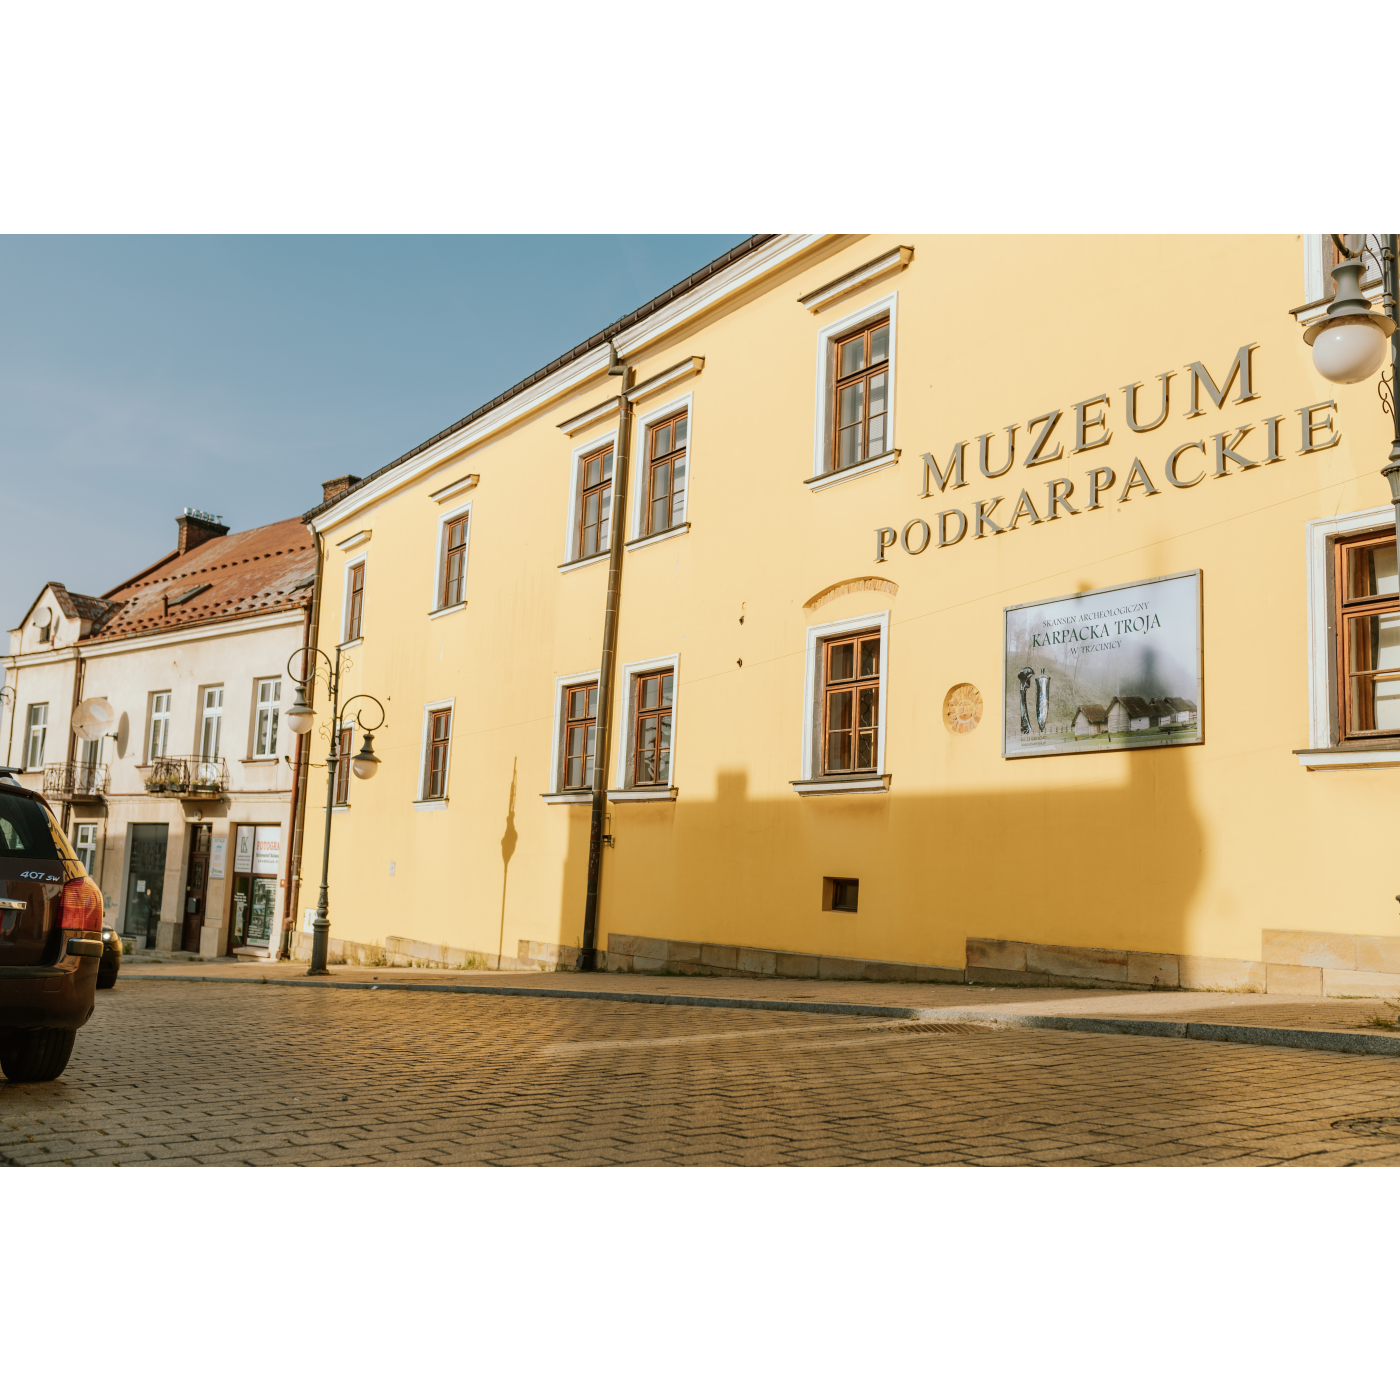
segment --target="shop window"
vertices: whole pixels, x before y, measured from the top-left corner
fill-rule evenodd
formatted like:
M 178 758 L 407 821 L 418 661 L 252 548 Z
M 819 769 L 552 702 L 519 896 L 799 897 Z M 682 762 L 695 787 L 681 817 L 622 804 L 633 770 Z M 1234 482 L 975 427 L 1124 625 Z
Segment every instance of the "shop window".
M 672 718 L 674 695 L 674 674 L 671 670 L 636 676 L 634 680 L 633 705 L 634 715 L 632 786 L 668 785 L 670 780 Z
M 886 451 L 888 398 L 890 322 L 887 318 L 835 342 L 836 376 L 834 399 L 833 455 L 830 470 L 840 471 L 882 454 Z
M 254 757 L 276 756 L 280 705 L 280 678 L 258 680 L 256 684 L 255 730 Z
M 678 526 L 685 521 L 689 414 L 684 410 L 647 427 L 647 490 L 643 505 L 642 535 L 656 534 Z
M 1400 581 L 1394 529 L 1338 540 L 1334 546 L 1335 629 L 1337 650 L 1336 697 L 1339 741 L 1371 740 L 1400 734 Z
M 440 558 L 439 570 L 440 586 L 436 606 L 440 609 L 455 607 L 464 602 L 468 536 L 470 513 L 464 512 L 442 523 L 441 529 Z
M 591 789 L 594 781 L 598 684 L 594 681 L 566 688 L 564 694 L 564 716 L 562 789 L 566 791 Z
M 337 763 L 335 781 L 334 805 L 342 807 L 348 805 L 349 795 L 348 791 L 353 752 L 354 724 L 347 724 L 340 729 L 337 746 Z
M 345 642 L 359 641 L 362 636 L 363 611 L 366 564 L 362 561 L 350 566 L 348 574 Z
M 878 630 L 826 640 L 824 644 L 822 773 L 829 775 L 875 772 L 879 755 L 880 677 L 880 634 Z
M 585 559 L 607 551 L 610 544 L 610 534 L 614 456 L 613 446 L 609 444 L 582 459 L 579 474 L 578 532 L 574 558 Z
M 171 711 L 171 691 L 152 693 L 151 698 L 151 718 L 147 759 L 148 763 L 167 755 L 169 751 L 169 731 Z

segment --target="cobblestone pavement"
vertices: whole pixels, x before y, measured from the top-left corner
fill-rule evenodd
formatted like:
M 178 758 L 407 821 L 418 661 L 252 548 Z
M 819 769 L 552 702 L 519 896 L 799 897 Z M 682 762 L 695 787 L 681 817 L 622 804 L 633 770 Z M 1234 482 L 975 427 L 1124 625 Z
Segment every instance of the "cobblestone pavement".
M 1280 1049 L 1057 1032 L 940 1029 L 838 1016 L 566 1000 L 418 995 L 405 992 L 133 982 L 103 994 L 63 1079 L 48 1085 L 0 1084 L 0 1163 L 85 1165 L 414 1164 L 1400 1164 L 1400 1067 L 1392 1060 Z

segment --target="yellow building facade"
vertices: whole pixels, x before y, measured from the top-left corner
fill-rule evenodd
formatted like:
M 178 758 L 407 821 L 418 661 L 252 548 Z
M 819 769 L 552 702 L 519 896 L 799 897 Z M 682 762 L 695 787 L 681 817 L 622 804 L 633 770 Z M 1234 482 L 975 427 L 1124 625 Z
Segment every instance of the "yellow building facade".
M 572 967 L 583 932 L 589 841 L 588 708 L 600 668 L 609 567 L 599 513 L 624 532 L 598 925 L 599 962 L 610 969 L 1334 991 L 1400 986 L 1400 928 L 1392 859 L 1400 722 L 1383 673 L 1396 643 L 1394 522 L 1382 476 L 1391 431 L 1372 382 L 1336 387 L 1315 372 L 1301 325 L 1326 308 L 1328 245 L 1315 237 L 1081 237 L 759 236 L 371 477 L 345 480 L 307 519 L 322 557 L 317 642 L 349 665 L 343 693 L 372 692 L 386 708 L 375 781 L 349 780 L 336 802 L 330 868 L 332 958 Z M 308 951 L 323 819 L 314 778 L 306 821 L 298 951 Z M 614 506 L 621 391 L 630 404 L 626 503 Z M 321 725 L 312 761 L 324 764 L 330 728 Z

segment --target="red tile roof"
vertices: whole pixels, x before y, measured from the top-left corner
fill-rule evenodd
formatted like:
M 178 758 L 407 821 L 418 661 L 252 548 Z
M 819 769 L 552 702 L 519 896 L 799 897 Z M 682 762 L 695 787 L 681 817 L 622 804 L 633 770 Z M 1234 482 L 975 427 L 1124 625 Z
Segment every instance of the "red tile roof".
M 309 604 L 314 584 L 316 553 L 309 534 L 299 518 L 295 518 L 208 540 L 185 553 L 166 556 L 150 569 L 104 595 L 105 606 L 118 608 L 104 621 L 98 623 L 83 643 L 99 643 L 133 636 L 172 631 L 255 615 L 297 610 Z M 171 604 L 183 596 L 186 602 Z

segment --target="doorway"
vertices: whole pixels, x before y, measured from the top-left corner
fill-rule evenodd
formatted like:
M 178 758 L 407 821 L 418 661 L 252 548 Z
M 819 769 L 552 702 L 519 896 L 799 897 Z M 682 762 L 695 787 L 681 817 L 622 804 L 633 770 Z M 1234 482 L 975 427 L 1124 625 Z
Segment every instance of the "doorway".
M 181 949 L 186 952 L 199 953 L 206 906 L 212 831 L 212 824 L 193 824 L 190 829 L 191 840 L 184 905 L 184 917 Z
M 279 873 L 281 868 L 281 826 L 261 825 L 238 825 L 234 832 L 235 857 L 231 914 L 231 933 L 230 950 L 265 956 L 272 955 Z
M 153 947 L 159 926 L 168 840 L 168 823 L 135 823 L 130 826 L 131 838 L 124 931 L 128 935 L 145 939 L 145 946 Z

